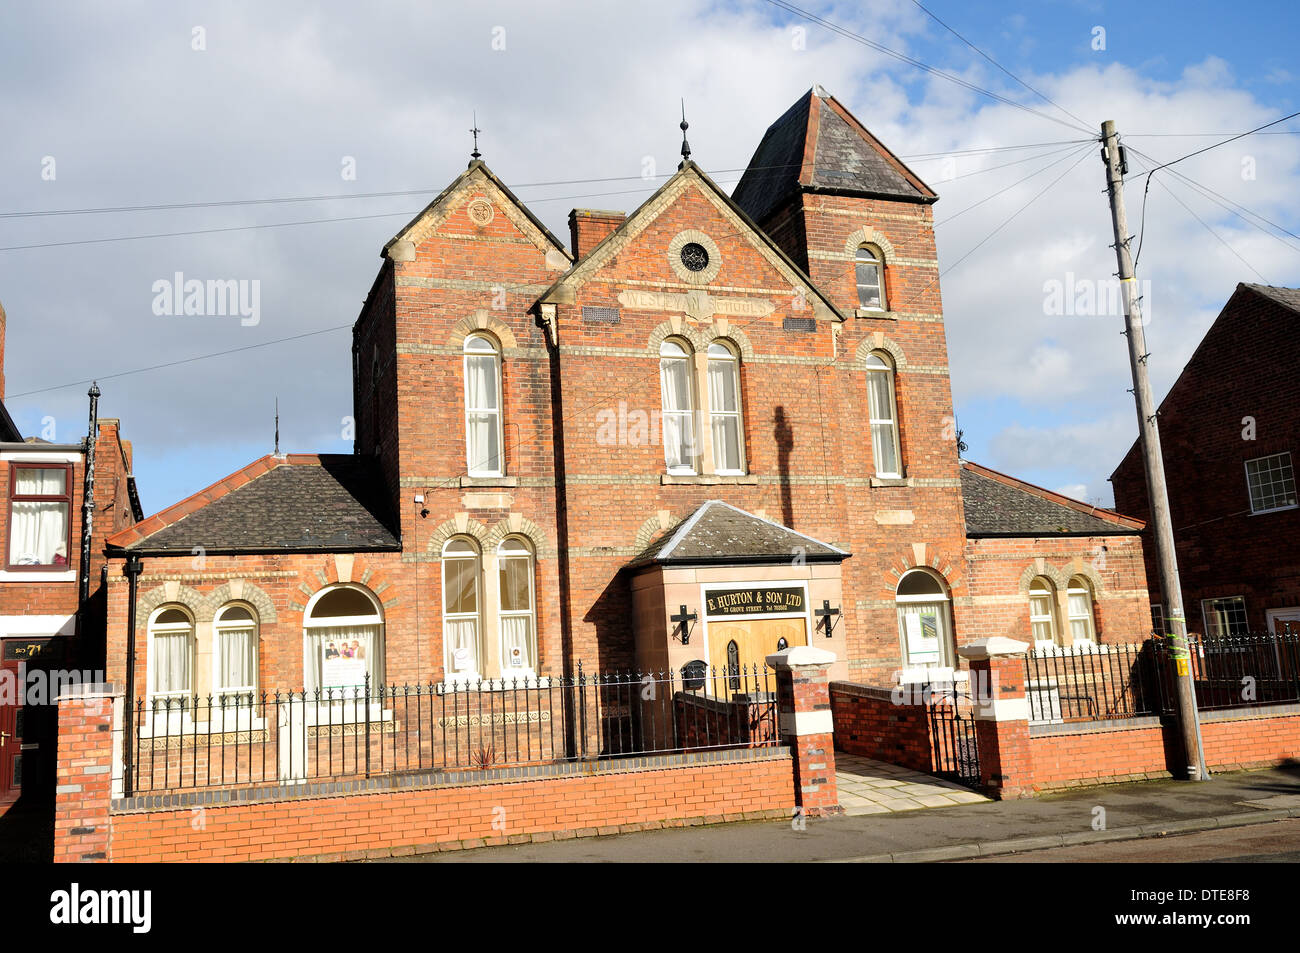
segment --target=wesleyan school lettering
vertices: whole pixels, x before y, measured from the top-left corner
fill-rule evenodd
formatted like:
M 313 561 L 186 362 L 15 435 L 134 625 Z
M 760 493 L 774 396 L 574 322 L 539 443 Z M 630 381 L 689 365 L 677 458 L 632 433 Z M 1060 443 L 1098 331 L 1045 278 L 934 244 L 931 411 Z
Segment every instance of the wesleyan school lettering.
M 803 590 L 799 588 L 741 588 L 737 589 L 713 590 L 706 591 L 706 616 L 724 616 L 758 614 L 801 612 L 805 611 Z

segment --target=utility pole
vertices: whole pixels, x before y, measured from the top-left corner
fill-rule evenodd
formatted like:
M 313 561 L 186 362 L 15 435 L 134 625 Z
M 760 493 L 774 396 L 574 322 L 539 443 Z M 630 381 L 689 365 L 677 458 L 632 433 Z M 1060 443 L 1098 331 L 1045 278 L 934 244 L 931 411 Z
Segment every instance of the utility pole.
M 1123 186 L 1123 165 L 1118 133 L 1112 120 L 1102 124 L 1103 157 L 1107 170 L 1107 179 L 1120 280 L 1125 310 L 1126 329 L 1135 400 L 1161 588 L 1168 608 L 1166 615 L 1176 668 L 1177 708 L 1189 780 L 1205 780 L 1208 776 L 1201 741 L 1194 686 L 1189 661 L 1187 632 L 1156 413 L 1149 385 L 1145 339 L 1130 250 Z

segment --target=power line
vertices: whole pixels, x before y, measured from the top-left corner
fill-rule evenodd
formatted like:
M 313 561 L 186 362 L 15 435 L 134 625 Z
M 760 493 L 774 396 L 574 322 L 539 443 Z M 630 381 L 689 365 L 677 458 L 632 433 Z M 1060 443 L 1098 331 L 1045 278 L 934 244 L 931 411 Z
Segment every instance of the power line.
M 95 375 L 96 380 L 109 380 L 160 369 L 192 363 L 199 361 L 283 343 L 352 327 L 354 325 L 349 324 L 307 332 L 283 338 L 190 357 L 106 375 L 102 374 Z M 1055 160 L 947 218 L 943 222 L 935 223 L 934 228 L 937 229 L 979 206 L 1016 187 L 1059 164 L 1067 160 L 1072 156 L 1066 156 Z M 92 380 L 88 378 L 83 380 L 32 390 L 10 395 L 10 399 L 22 398 L 65 388 L 84 385 Z M 940 276 L 945 274 L 980 247 L 977 245 L 952 266 L 942 272 Z M 903 304 L 909 304 L 936 283 L 932 282 Z M 912 241 L 918 240 L 920 236 L 899 243 L 895 247 L 897 251 L 905 247 Z M 1028 204 L 1013 214 L 1012 218 L 1018 215 L 1039 197 L 1035 196 Z M 596 403 L 587 407 L 598 406 L 600 402 L 612 396 L 620 396 L 621 391 L 601 399 Z M 1009 219 L 996 228 L 994 234 L 1012 219 Z M 840 274 L 846 274 L 856 265 L 852 265 Z M 1091 149 L 1091 141 L 1089 141 L 1087 150 L 1080 150 L 1085 153 Z M 507 290 L 514 290 L 515 286 L 502 286 Z M 735 233 L 729 233 L 721 237 L 732 237 Z M 736 327 L 747 327 L 752 321 Z M 1031 158 L 1043 158 L 1046 156 L 1039 155 Z M 343 219 L 325 220 L 326 221 L 335 221 Z M 656 252 L 647 254 L 659 254 Z
M 888 56 L 970 90 L 1031 114 L 1091 136 L 1091 130 L 1084 126 L 1063 120 L 976 85 L 900 52 L 891 49 L 879 43 L 808 12 L 783 0 L 766 0 L 771 4 L 810 22 L 820 25 L 845 38 L 859 43 Z
M 1087 122 L 1063 107 L 1058 103 L 1008 70 L 995 60 L 987 53 L 953 28 L 917 0 L 911 0 L 916 6 L 946 30 L 951 33 L 1006 75 L 1070 117 L 1087 127 Z

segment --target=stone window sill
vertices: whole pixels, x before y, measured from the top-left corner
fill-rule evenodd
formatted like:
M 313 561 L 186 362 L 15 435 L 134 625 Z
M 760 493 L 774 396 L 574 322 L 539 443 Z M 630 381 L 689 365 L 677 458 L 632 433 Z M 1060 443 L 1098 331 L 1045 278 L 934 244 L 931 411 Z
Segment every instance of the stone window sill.
M 683 475 L 661 474 L 661 485 L 679 484 L 692 485 L 757 485 L 758 477 L 752 474 L 730 475 L 707 474 L 701 475 Z
M 512 476 L 489 476 L 481 477 L 461 476 L 459 480 L 460 487 L 492 487 L 513 488 L 518 486 L 518 477 Z
M 854 312 L 855 317 L 862 318 L 869 318 L 883 320 L 897 320 L 898 316 L 896 312 L 862 308 L 857 308 Z
M 892 478 L 870 477 L 870 487 L 910 487 L 914 485 L 913 478 Z

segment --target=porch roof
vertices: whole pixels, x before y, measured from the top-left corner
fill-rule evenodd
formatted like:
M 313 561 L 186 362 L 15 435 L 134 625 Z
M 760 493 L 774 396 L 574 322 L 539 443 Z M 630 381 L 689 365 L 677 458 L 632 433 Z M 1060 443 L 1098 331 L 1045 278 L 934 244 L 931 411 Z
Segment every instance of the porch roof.
M 780 563 L 785 562 L 839 562 L 852 555 L 846 551 L 719 500 L 708 500 L 681 523 L 661 535 L 628 564 L 628 568 L 640 568 L 651 565 Z

